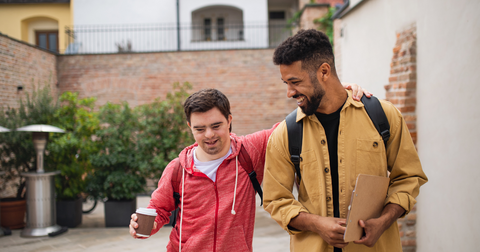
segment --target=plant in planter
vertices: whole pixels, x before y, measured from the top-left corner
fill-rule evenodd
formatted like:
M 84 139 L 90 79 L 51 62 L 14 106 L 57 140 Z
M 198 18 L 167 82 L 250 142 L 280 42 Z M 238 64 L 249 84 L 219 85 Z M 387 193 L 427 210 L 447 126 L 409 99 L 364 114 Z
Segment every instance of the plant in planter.
M 82 202 L 81 193 L 85 191 L 86 182 L 85 177 L 91 170 L 91 164 L 88 156 L 97 151 L 97 145 L 93 142 L 92 137 L 99 128 L 99 121 L 94 109 L 95 98 L 90 98 L 78 99 L 78 93 L 65 92 L 60 97 L 61 106 L 56 112 L 54 116 L 65 131 L 65 134 L 57 134 L 52 136 L 48 148 L 50 153 L 46 159 L 51 165 L 54 170 L 60 171 L 60 174 L 56 176 L 55 184 L 56 190 L 57 224 L 62 226 L 75 227 L 81 224 L 82 220 Z
M 140 116 L 139 124 L 140 130 L 137 136 L 137 143 L 138 149 L 135 153 L 141 172 L 149 179 L 156 181 L 160 178 L 164 169 L 170 161 L 177 157 L 181 150 L 187 146 L 195 142 L 186 123 L 186 119 L 183 107 L 183 103 L 188 96 L 187 90 L 191 89 L 191 85 L 187 82 L 182 84 L 174 83 L 172 92 L 166 95 L 166 99 L 162 100 L 157 99 L 152 103 L 140 106 L 136 108 Z
M 98 199 L 102 198 L 106 198 L 105 207 L 105 223 L 107 227 L 124 226 L 129 226 L 130 216 L 136 209 L 136 194 L 144 191 L 145 179 L 139 168 L 139 163 L 134 155 L 137 150 L 136 141 L 138 129 L 138 114 L 125 103 L 121 105 L 108 103 L 100 108 L 99 115 L 100 122 L 102 127 L 97 131 L 97 138 L 96 143 L 99 149 L 97 153 L 90 155 L 90 159 L 94 168 L 92 173 L 87 176 L 87 192 Z
M 32 137 L 31 133 L 13 131 L 4 134 L 0 134 L 0 166 L 6 174 L 2 178 L 4 182 L 0 184 L 0 190 L 2 193 L 0 201 L 1 219 L 2 226 L 13 228 L 21 228 L 25 226 L 24 222 L 26 207 L 26 202 L 24 196 L 25 180 L 20 174 L 24 172 L 36 171 L 36 154 L 32 142 Z M 36 90 L 34 88 L 31 97 L 27 92 L 25 100 L 20 99 L 20 105 L 18 109 L 8 107 L 0 111 L 0 125 L 10 129 L 15 129 L 26 125 L 35 124 L 46 124 L 55 125 L 57 124 L 53 115 L 58 108 L 58 104 L 51 95 L 49 86 L 45 86 Z M 49 170 L 48 164 L 44 169 Z M 9 210 L 9 206 L 14 207 Z

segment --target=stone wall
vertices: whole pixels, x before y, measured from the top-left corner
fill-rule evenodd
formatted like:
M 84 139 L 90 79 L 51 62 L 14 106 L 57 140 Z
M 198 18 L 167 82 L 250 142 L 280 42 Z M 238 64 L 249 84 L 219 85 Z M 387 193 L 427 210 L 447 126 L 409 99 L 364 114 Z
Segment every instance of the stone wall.
M 58 57 L 59 88 L 60 92 L 69 91 L 78 92 L 80 98 L 92 96 L 97 98 L 97 106 L 103 105 L 108 101 L 116 103 L 127 101 L 130 105 L 135 106 L 151 102 L 158 98 L 163 99 L 167 93 L 171 91 L 174 82 L 190 82 L 193 87 L 192 92 L 205 88 L 216 88 L 225 93 L 230 101 L 234 118 L 232 131 L 239 135 L 251 133 L 262 129 L 269 128 L 276 122 L 283 120 L 288 113 L 296 107 L 295 100 L 288 101 L 286 97 L 286 87 L 282 80 L 277 66 L 272 63 L 273 49 L 264 50 L 241 50 L 147 53 L 114 54 L 96 55 L 63 55 Z
M 26 93 L 31 93 L 35 88 L 42 87 L 46 85 L 50 86 L 54 96 L 58 95 L 56 86 L 57 82 L 56 59 L 56 55 L 45 50 L 39 48 L 11 38 L 0 33 L 0 107 L 7 108 L 7 107 L 18 108 L 20 99 L 25 97 Z

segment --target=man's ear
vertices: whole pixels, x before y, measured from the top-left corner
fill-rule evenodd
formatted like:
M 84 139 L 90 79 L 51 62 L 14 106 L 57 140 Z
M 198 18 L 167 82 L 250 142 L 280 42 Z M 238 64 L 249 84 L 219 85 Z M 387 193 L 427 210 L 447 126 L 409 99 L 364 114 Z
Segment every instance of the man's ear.
M 324 63 L 318 68 L 317 73 L 317 79 L 322 81 L 324 82 L 328 80 L 328 79 L 331 75 L 331 67 L 328 63 Z
M 187 124 L 190 129 L 191 127 L 191 126 L 189 122 L 187 120 Z

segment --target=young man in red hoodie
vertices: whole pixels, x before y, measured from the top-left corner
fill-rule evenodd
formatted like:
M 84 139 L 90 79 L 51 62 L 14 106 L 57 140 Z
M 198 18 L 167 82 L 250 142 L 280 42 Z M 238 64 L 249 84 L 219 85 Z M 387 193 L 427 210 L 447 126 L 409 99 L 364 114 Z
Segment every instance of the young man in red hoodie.
M 181 179 L 178 193 L 181 195 L 177 222 L 170 235 L 170 240 L 167 246 L 167 251 L 226 251 L 230 252 L 253 251 L 252 247 L 255 213 L 255 190 L 247 173 L 243 168 L 239 158 L 240 151 L 243 146 L 251 160 L 258 182 L 262 184 L 266 148 L 269 137 L 278 123 L 270 129 L 257 132 L 244 136 L 237 136 L 231 132 L 232 124 L 232 118 L 229 101 L 225 95 L 216 89 L 204 89 L 193 94 L 185 100 L 184 109 L 188 124 L 197 143 L 183 149 L 178 158 L 170 162 L 165 169 L 158 183 L 158 188 L 153 192 L 148 208 L 156 209 L 157 215 L 151 235 L 155 233 L 165 224 L 169 222 L 170 214 L 176 207 L 172 182 L 178 176 L 175 167 L 179 161 L 181 172 Z M 138 226 L 136 214 L 132 214 L 130 233 L 132 237 L 137 238 L 135 230 Z M 361 97 L 362 90 L 353 84 L 354 93 Z

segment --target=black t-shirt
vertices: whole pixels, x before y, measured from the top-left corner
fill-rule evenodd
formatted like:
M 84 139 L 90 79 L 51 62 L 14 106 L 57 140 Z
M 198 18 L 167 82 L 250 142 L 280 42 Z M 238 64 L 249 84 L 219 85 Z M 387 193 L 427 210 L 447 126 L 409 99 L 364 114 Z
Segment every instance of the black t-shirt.
M 341 106 L 337 111 L 331 114 L 314 113 L 324 128 L 327 140 L 330 163 L 329 171 L 330 170 L 332 181 L 332 186 L 333 196 L 332 194 L 334 209 L 334 217 L 339 218 L 339 193 L 338 170 L 338 134 L 340 115 L 341 110 L 343 106 Z M 341 249 L 335 247 L 333 252 L 341 252 Z

